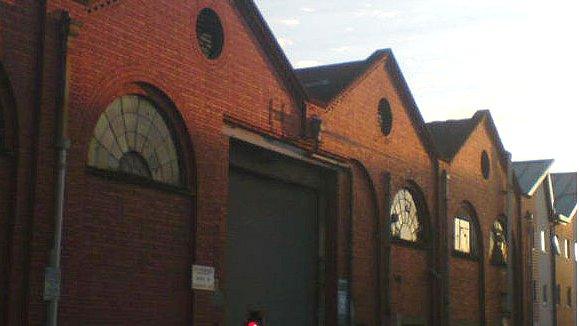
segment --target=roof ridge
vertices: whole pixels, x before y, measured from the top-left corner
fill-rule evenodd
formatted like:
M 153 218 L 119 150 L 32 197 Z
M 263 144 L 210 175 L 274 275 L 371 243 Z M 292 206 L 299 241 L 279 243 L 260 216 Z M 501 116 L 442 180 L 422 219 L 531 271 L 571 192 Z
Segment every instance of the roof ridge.
M 301 68 L 296 68 L 295 71 L 297 72 L 309 70 L 319 69 L 326 68 L 343 66 L 351 64 L 361 64 L 366 62 L 366 60 L 354 60 L 352 61 L 340 62 L 336 63 L 332 63 L 314 66 Z

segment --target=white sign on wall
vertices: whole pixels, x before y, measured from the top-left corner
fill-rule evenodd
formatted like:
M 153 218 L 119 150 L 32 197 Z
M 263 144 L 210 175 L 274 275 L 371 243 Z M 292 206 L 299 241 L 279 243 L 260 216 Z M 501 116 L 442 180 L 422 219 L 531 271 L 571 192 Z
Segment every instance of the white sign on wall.
M 196 265 L 192 265 L 192 289 L 196 290 L 215 291 L 215 268 L 207 266 Z

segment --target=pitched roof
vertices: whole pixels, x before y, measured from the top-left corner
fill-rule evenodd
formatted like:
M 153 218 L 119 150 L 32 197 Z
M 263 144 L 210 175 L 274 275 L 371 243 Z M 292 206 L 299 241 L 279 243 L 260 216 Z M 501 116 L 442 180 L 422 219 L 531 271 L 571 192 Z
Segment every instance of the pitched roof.
M 505 163 L 510 159 L 510 154 L 505 150 L 499 135 L 498 131 L 489 110 L 479 110 L 471 118 L 467 119 L 458 120 L 436 121 L 427 123 L 426 126 L 432 138 L 439 156 L 444 160 L 450 162 L 454 157 L 458 153 L 474 130 L 485 118 L 489 125 L 493 140 L 501 156 L 502 162 Z
M 474 119 L 463 119 L 461 120 L 452 120 L 431 122 L 427 123 L 427 128 L 433 138 L 437 151 L 442 158 L 449 160 L 453 158 L 456 153 L 457 153 L 476 126 Z
M 521 193 L 527 196 L 532 196 L 535 191 L 548 174 L 549 169 L 555 161 L 551 159 L 539 160 L 527 161 L 513 162 L 513 170 Z
M 555 210 L 558 215 L 563 215 L 564 219 L 568 219 L 572 218 L 577 208 L 577 172 L 571 173 L 559 173 L 551 174 L 551 176 L 553 183 L 554 192 Z
M 328 103 L 341 93 L 355 80 L 363 74 L 370 64 L 367 59 L 362 61 L 357 61 L 335 64 L 299 69 L 295 71 L 297 76 L 311 99 L 321 103 Z
M 392 80 L 394 86 L 397 90 L 412 122 L 418 133 L 423 144 L 433 158 L 435 154 L 434 149 L 434 144 L 425 126 L 425 122 L 422 116 L 394 55 L 391 49 L 381 49 L 376 51 L 365 60 L 357 61 L 300 69 L 296 69 L 296 75 L 303 85 L 309 100 L 323 106 L 328 106 L 347 90 L 352 87 L 365 76 L 367 72 L 379 62 L 385 61 L 384 67 Z

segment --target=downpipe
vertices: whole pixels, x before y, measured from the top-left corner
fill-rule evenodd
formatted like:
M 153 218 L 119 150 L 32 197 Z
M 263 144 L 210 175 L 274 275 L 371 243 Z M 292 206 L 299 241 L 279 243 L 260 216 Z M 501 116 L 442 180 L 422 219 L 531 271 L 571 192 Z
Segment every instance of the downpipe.
M 49 267 L 47 267 L 45 277 L 45 287 L 44 298 L 48 301 L 47 326 L 58 326 L 58 314 L 60 294 L 61 276 L 61 264 L 62 238 L 65 192 L 65 187 L 67 167 L 67 153 L 70 146 L 70 142 L 66 136 L 67 109 L 68 97 L 68 42 L 70 34 L 70 24 L 71 20 L 69 14 L 63 11 L 58 14 L 58 29 L 57 33 L 58 41 L 58 89 L 56 101 L 56 127 L 56 134 L 55 132 L 57 165 L 55 191 L 54 233 L 53 244 L 50 259 Z

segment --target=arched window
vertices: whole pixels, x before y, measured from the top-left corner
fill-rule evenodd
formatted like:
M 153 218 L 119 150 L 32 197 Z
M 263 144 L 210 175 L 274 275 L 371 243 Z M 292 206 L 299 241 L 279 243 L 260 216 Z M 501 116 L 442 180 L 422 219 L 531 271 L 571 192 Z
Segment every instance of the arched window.
M 88 162 L 89 166 L 99 169 L 113 171 L 150 179 L 165 184 L 179 185 L 181 180 L 177 150 L 171 133 L 165 121 L 154 104 L 150 101 L 138 95 L 127 95 L 116 99 L 99 118 L 90 144 Z
M 396 239 L 412 242 L 417 242 L 421 240 L 422 231 L 422 220 L 424 212 L 424 203 L 420 202 L 420 196 L 416 196 L 412 190 L 408 188 L 404 188 L 397 193 L 393 199 L 390 211 L 390 231 L 393 238 Z
M 478 239 L 477 237 L 478 233 L 476 221 L 476 215 L 473 208 L 468 203 L 463 203 L 457 215 L 454 220 L 454 248 L 455 252 L 466 255 L 475 256 L 478 254 Z
M 498 218 L 493 224 L 491 228 L 490 237 L 490 247 L 489 245 L 491 263 L 498 265 L 505 265 L 507 262 L 508 253 L 507 238 L 507 231 L 505 225 L 504 218 Z

